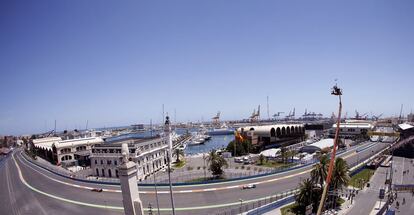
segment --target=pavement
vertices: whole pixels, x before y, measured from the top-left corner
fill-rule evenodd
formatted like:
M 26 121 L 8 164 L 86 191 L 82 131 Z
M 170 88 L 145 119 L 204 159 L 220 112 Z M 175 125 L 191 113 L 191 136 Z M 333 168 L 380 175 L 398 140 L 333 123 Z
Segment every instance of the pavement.
M 364 188 L 364 190 L 359 192 L 359 194 L 355 198 L 355 204 L 350 206 L 350 208 L 343 211 L 342 214 L 376 214 L 376 213 L 384 203 L 384 200 L 380 201 L 379 196 L 379 191 L 382 187 L 387 191 L 387 186 L 385 186 L 385 179 L 392 169 L 389 167 L 379 167 L 376 171 L 374 175 L 371 179 L 371 184 L 370 188 Z M 400 157 L 396 157 L 394 156 L 392 160 L 393 180 L 393 184 L 414 184 L 414 161 L 411 159 Z M 396 199 L 391 206 L 398 214 L 411 214 L 414 209 L 414 196 L 411 192 L 403 193 L 399 192 Z M 396 202 L 399 202 L 399 206 L 397 210 L 396 206 Z M 404 198 L 406 199 L 405 204 L 402 204 Z
M 20 151 L 15 151 L 12 156 L 9 156 L 0 162 L 0 189 L 1 195 L 6 197 L 0 199 L 0 211 L 5 214 L 91 214 L 95 213 L 104 214 L 122 214 L 122 199 L 119 186 L 96 184 L 76 181 L 56 175 L 29 162 L 21 155 Z M 256 178 L 208 184 L 179 186 L 174 186 L 174 198 L 177 214 L 213 214 L 230 206 L 237 206 L 241 198 L 247 203 L 268 196 L 294 189 L 302 179 L 308 177 L 312 166 L 309 166 L 281 173 Z M 386 143 L 377 143 L 366 142 L 340 155 L 351 165 L 355 164 L 386 147 Z M 158 197 L 162 214 L 171 214 L 168 187 L 158 186 Z M 140 194 L 145 210 L 150 203 L 156 208 L 154 187 L 146 186 L 139 186 Z M 241 186 L 254 183 L 258 186 L 254 189 L 242 190 Z M 103 193 L 90 192 L 91 188 L 105 188 Z
M 353 200 L 353 204 L 347 204 L 341 212 L 341 214 L 370 214 L 372 210 L 374 210 L 377 201 L 379 201 L 379 190 L 382 188 L 386 189 L 385 180 L 389 168 L 385 167 L 379 167 L 371 178 L 370 183 L 370 187 L 364 187 L 364 189 L 358 192 L 358 193 Z M 384 204 L 384 201 L 381 202 Z
M 411 159 L 402 157 L 398 157 L 394 156 L 392 160 L 393 170 L 394 170 L 393 175 L 393 184 L 414 184 L 414 159 Z

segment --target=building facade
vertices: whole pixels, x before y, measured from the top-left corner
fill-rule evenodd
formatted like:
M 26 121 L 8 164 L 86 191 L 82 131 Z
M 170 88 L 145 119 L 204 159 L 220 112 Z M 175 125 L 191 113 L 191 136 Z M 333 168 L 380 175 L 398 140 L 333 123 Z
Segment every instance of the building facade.
M 97 145 L 92 148 L 91 163 L 92 174 L 98 177 L 115 178 L 119 178 L 117 167 L 121 164 L 122 158 L 121 150 L 123 142 L 128 144 L 130 160 L 136 163 L 137 167 L 137 177 L 139 181 L 143 180 L 154 172 L 163 169 L 167 164 L 167 156 L 168 144 L 165 138 L 161 137 L 152 137 L 150 138 L 131 138 L 122 140 L 110 141 Z
M 240 134 L 246 138 L 254 145 L 260 145 L 265 148 L 269 148 L 281 146 L 285 146 L 297 143 L 303 140 L 305 132 L 304 125 L 302 124 L 276 124 L 274 125 L 250 126 L 238 128 L 237 130 Z
M 339 134 L 340 138 L 349 138 L 362 137 L 366 136 L 368 132 L 373 130 L 374 128 L 373 124 L 369 122 L 343 122 L 345 123 L 340 123 L 340 129 Z M 329 133 L 329 136 L 333 138 L 335 135 L 335 133 L 337 125 L 335 124 L 334 123 Z
M 99 137 L 92 137 L 75 139 L 63 140 L 59 137 L 46 137 L 32 140 L 34 146 L 37 152 L 37 155 L 55 164 L 65 166 L 63 167 L 72 166 L 85 166 L 89 165 L 89 157 L 91 153 L 92 146 L 103 143 L 103 140 Z

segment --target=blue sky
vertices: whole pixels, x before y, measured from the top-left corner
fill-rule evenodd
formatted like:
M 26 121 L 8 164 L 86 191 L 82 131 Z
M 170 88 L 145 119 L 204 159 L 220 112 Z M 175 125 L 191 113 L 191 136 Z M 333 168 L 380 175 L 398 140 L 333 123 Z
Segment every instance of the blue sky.
M 235 119 L 246 118 L 259 104 L 266 107 L 266 96 L 269 96 L 270 112 L 282 111 L 287 112 L 294 107 L 300 115 L 307 109 L 328 115 L 336 110 L 337 100 L 328 93 L 337 78 L 344 92 L 344 109 L 351 116 L 356 108 L 362 112 L 391 115 L 399 114 L 400 104 L 404 103 L 404 112 L 408 113 L 413 108 L 414 76 L 414 1 L 387 1 L 383 0 L 363 1 L 212 1 L 125 1 L 83 1 L 37 1 L 3 0 L 0 4 L 0 99 L 0 134 L 24 134 L 51 130 L 56 118 L 58 130 L 78 128 L 84 128 L 88 119 L 90 127 L 116 126 L 137 123 L 161 122 L 162 103 L 170 114 L 176 109 L 177 121 L 208 119 L 221 109 L 223 119 Z

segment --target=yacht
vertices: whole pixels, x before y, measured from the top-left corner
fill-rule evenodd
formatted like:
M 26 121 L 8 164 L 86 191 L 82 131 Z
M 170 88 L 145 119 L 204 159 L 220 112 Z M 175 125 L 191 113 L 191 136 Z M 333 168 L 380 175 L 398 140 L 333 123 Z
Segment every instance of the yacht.
M 219 127 L 221 128 L 213 128 L 207 131 L 207 134 L 210 135 L 227 135 L 234 134 L 234 129 L 229 127 L 224 123 Z

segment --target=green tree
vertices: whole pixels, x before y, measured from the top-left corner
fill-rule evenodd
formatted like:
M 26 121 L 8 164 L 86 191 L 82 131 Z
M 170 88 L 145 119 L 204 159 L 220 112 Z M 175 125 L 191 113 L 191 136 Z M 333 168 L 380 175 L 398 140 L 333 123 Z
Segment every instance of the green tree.
M 312 204 L 313 208 L 313 211 L 316 211 L 317 207 L 318 207 L 320 198 L 322 193 L 322 189 L 315 184 L 312 180 L 308 178 L 303 181 L 299 184 L 299 194 L 295 197 L 298 206 L 297 206 L 296 210 L 297 214 L 304 214 L 307 206 Z
M 237 141 L 238 140 L 233 140 L 227 145 L 226 150 L 232 153 L 232 156 L 240 156 L 245 155 L 253 151 L 253 147 L 250 141 L 249 140 L 245 140 L 241 142 Z
M 348 173 L 349 169 L 349 168 L 346 161 L 342 158 L 336 158 L 335 162 L 335 166 L 333 172 L 331 183 L 335 190 L 337 189 L 341 189 L 343 186 L 347 186 L 350 180 L 350 177 Z
M 176 163 L 179 163 L 180 161 L 180 156 L 184 156 L 184 154 L 183 150 L 182 150 L 178 148 L 177 147 L 174 151 L 174 155 L 176 156 Z
M 340 158 L 336 158 L 335 161 L 335 165 L 333 171 L 332 178 L 330 186 L 331 190 L 336 191 L 337 191 L 341 189 L 345 186 L 347 186 L 350 180 L 350 177 L 348 173 L 349 168 L 346 161 L 344 159 Z M 331 202 L 333 202 L 335 208 L 338 197 L 338 195 L 337 194 L 331 196 Z
M 266 157 L 262 154 L 260 154 L 259 159 L 259 164 L 262 165 L 263 165 L 265 158 Z
M 297 155 L 297 151 L 295 150 L 289 150 L 288 152 L 287 150 L 285 157 L 286 155 L 286 159 L 289 158 L 292 160 L 289 162 L 293 162 L 294 155 L 295 157 Z
M 284 163 L 286 163 L 288 156 L 289 156 L 287 152 L 288 152 L 287 148 L 285 147 L 281 147 L 280 150 L 281 148 L 280 152 L 283 164 Z
M 320 160 L 319 163 L 315 164 L 311 172 L 311 180 L 315 183 L 317 183 L 321 186 L 319 187 L 323 187 L 325 179 L 326 179 L 328 167 L 329 160 L 327 155 L 323 155 L 318 159 Z
M 209 171 L 213 172 L 212 173 L 216 178 L 221 177 L 224 172 L 223 169 L 224 166 L 227 166 L 227 162 L 224 158 L 217 154 L 218 153 L 214 150 L 210 151 L 206 159 L 209 165 Z

